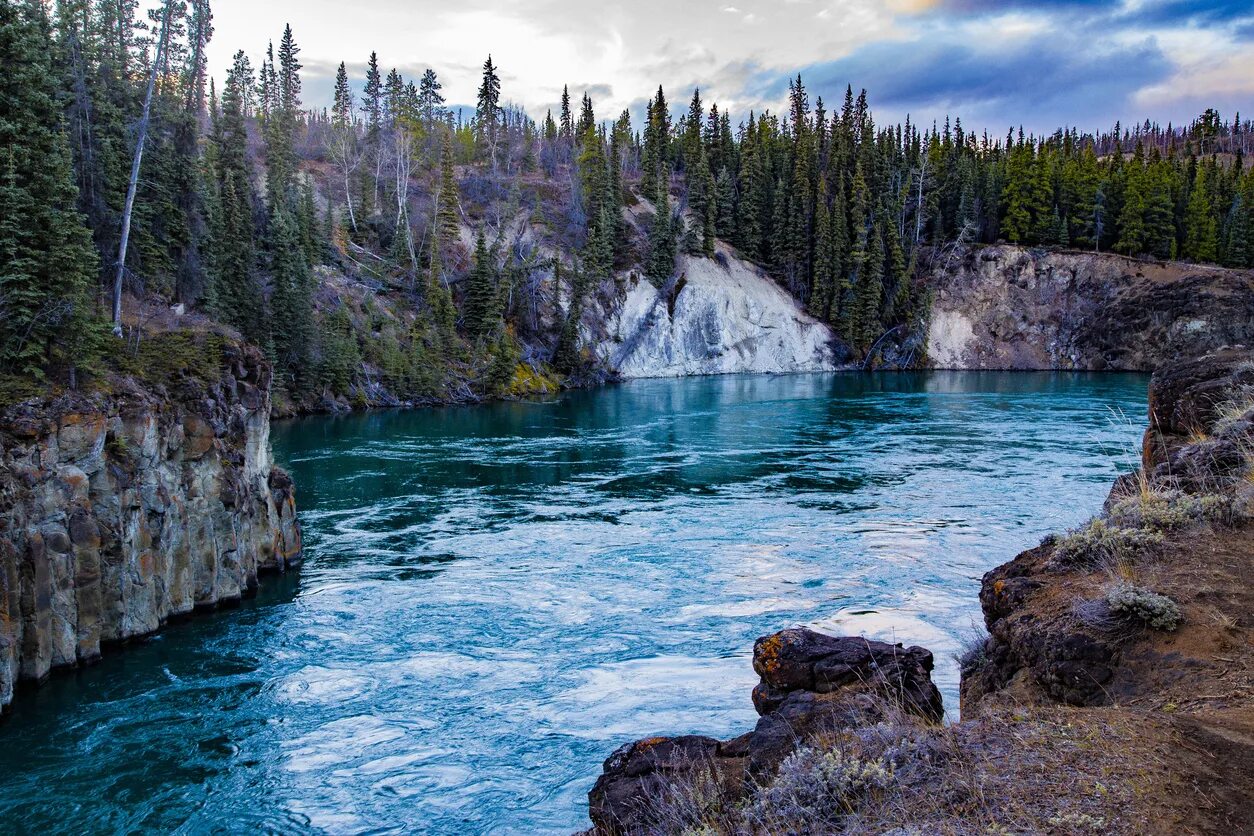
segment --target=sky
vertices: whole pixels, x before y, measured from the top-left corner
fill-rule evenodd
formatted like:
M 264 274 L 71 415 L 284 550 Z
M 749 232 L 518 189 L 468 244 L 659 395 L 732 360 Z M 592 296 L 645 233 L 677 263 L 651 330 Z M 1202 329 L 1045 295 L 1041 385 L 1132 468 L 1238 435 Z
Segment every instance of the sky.
M 925 126 L 948 115 L 960 117 L 967 128 L 1002 134 L 1010 125 L 1047 133 L 1063 125 L 1089 130 L 1109 128 L 1116 120 L 1184 123 L 1210 106 L 1230 119 L 1236 110 L 1254 117 L 1254 0 L 1063 0 L 1059 2 L 969 0 L 551 0 L 216 0 L 212 68 L 220 79 L 235 50 L 244 49 L 258 64 L 268 41 L 277 41 L 289 22 L 302 51 L 306 105 L 329 105 L 335 69 L 342 60 L 359 91 L 370 51 L 377 51 L 382 66 L 416 80 L 428 66 L 438 73 L 450 104 L 473 105 L 484 59 L 491 54 L 501 73 L 503 97 L 540 119 L 550 107 L 556 112 L 563 84 L 568 84 L 576 103 L 585 90 L 593 99 L 599 119 L 610 119 L 629 107 L 638 120 L 647 98 L 662 84 L 675 110 L 685 108 L 695 87 L 739 121 L 751 110 L 781 111 L 790 79 L 800 72 L 811 95 L 839 108 L 847 84 L 866 89 L 878 123 L 892 123 L 907 117 Z

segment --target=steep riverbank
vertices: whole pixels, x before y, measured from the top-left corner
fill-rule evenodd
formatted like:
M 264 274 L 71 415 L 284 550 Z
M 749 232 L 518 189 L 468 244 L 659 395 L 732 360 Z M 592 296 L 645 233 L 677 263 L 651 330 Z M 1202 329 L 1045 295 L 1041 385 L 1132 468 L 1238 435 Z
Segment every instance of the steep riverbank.
M 934 293 L 926 332 L 926 353 L 930 367 L 952 369 L 1150 371 L 1182 357 L 1199 357 L 1226 345 L 1254 345 L 1254 272 L 1175 262 L 1140 261 L 1116 255 L 1047 250 L 1003 245 L 978 248 L 949 248 L 925 252 L 919 277 Z
M 228 343 L 222 347 L 221 366 L 205 380 L 183 371 L 169 388 L 153 391 L 132 380 L 112 394 L 88 397 L 70 394 L 47 401 L 29 401 L 6 410 L 0 422 L 0 707 L 10 704 L 17 684 L 39 682 L 55 670 L 95 662 L 106 647 L 151 634 L 172 618 L 233 602 L 253 592 L 262 573 L 287 571 L 302 560 L 292 481 L 273 464 L 270 447 L 270 367 L 258 351 Z
M 940 727 L 930 679 L 932 656 L 925 650 L 791 630 L 759 640 L 753 668 L 762 678 L 752 697 L 760 718 L 753 732 L 726 742 L 698 737 L 645 739 L 614 752 L 589 797 L 595 833 L 812 831 L 871 833 L 918 829 L 926 832 L 1235 833 L 1254 816 L 1254 628 L 1249 577 L 1254 568 L 1254 356 L 1247 350 L 1227 350 L 1165 368 L 1155 375 L 1141 471 L 1118 481 L 1101 516 L 985 575 L 980 598 L 990 635 L 963 653 L 963 722 Z

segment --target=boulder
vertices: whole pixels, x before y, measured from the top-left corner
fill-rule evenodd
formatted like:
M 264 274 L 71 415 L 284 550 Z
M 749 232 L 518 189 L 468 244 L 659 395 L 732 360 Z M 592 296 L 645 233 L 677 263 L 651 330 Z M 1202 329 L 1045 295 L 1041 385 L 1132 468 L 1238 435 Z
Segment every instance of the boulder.
M 725 796 L 733 798 L 747 794 L 752 781 L 771 775 L 797 746 L 815 735 L 877 722 L 903 712 L 935 724 L 943 717 L 942 697 L 931 679 L 933 655 L 923 648 L 888 644 L 859 637 L 834 638 L 804 628 L 795 628 L 762 638 L 755 643 L 753 665 L 761 679 L 751 695 L 760 719 L 753 731 L 727 742 L 698 736 L 648 738 L 620 747 L 604 763 L 603 772 L 589 794 L 589 809 L 596 834 L 644 833 L 663 827 L 662 814 L 666 804 L 695 784 L 716 784 Z

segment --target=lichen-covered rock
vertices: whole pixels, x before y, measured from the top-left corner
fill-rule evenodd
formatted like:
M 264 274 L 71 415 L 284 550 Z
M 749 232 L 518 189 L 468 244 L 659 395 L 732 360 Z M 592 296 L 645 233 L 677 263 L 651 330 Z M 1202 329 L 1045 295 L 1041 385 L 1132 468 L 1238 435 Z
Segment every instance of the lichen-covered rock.
M 1058 369 L 1148 371 L 1182 357 L 1197 357 L 1227 345 L 1254 344 L 1254 272 L 1205 268 L 1175 263 L 1142 262 L 1110 254 L 1062 252 L 1003 245 L 933 252 L 924 267 L 924 279 L 934 292 L 926 351 L 932 367 L 956 369 Z
M 930 677 L 933 655 L 923 648 L 892 645 L 859 637 L 835 638 L 797 627 L 756 641 L 753 665 L 761 680 L 752 693 L 760 718 L 754 730 L 728 742 L 695 736 L 650 738 L 625 745 L 610 756 L 589 796 L 590 814 L 596 834 L 646 833 L 659 825 L 654 816 L 672 800 L 674 793 L 695 783 L 717 782 L 726 798 L 746 795 L 753 780 L 771 774 L 799 745 L 814 735 L 876 722 L 895 712 L 903 711 L 937 724 L 943 715 L 942 697 Z
M 223 377 L 212 385 L 187 385 L 176 397 L 161 398 L 139 392 L 116 398 L 65 397 L 48 403 L 29 403 L 13 408 L 0 419 L 0 707 L 9 704 L 17 681 L 40 681 L 54 669 L 89 663 L 100 657 L 102 646 L 150 634 L 171 618 L 238 599 L 255 589 L 259 573 L 284 571 L 300 563 L 301 543 L 291 479 L 272 465 L 269 440 L 270 369 L 257 350 L 232 348 Z

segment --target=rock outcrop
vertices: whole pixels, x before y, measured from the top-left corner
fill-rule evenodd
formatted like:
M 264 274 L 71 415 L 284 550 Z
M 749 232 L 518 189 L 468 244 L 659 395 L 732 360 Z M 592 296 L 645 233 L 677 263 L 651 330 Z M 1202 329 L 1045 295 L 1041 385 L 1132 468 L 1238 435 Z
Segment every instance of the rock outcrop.
M 755 643 L 753 666 L 761 678 L 752 695 L 760 718 L 754 730 L 729 742 L 698 736 L 648 738 L 623 746 L 611 755 L 589 796 L 591 817 L 597 834 L 648 832 L 657 827 L 672 787 L 696 780 L 713 779 L 729 799 L 747 796 L 753 781 L 769 775 L 802 743 L 815 734 L 876 722 L 892 712 L 903 711 L 937 724 L 943 715 L 941 696 L 931 679 L 933 655 L 923 648 L 892 645 L 859 638 L 835 638 L 804 629 L 792 629 L 760 639 Z
M 223 374 L 215 384 L 186 383 L 177 396 L 161 397 L 138 390 L 114 397 L 64 397 L 52 402 L 17 406 L 0 418 L 0 708 L 10 703 L 18 681 L 38 682 L 55 669 L 91 663 L 107 646 L 150 634 L 172 618 L 237 600 L 254 590 L 260 573 L 285 571 L 301 562 L 301 543 L 291 479 L 272 463 L 269 439 L 270 369 L 258 350 L 227 347 Z
M 808 315 L 787 292 L 756 267 L 736 257 L 733 251 L 720 243 L 715 259 L 681 256 L 675 282 L 661 290 L 635 274 L 628 278 L 616 305 L 596 318 L 606 323 L 604 337 L 591 339 L 604 365 L 624 378 L 670 377 L 743 373 L 786 373 L 834 370 L 843 359 L 843 349 L 827 327 Z
M 1153 834 L 1246 832 L 1254 812 L 1254 536 L 1254 351 L 1229 347 L 1192 360 L 1177 360 L 1155 373 L 1150 392 L 1150 419 L 1140 472 L 1118 479 L 1100 517 L 1073 532 L 1051 538 L 984 576 L 980 598 L 990 636 L 962 654 L 962 722 L 940 727 L 940 700 L 928 677 L 929 652 L 791 630 L 758 641 L 753 664 L 761 677 L 753 698 L 761 717 L 754 731 L 728 742 L 697 736 L 650 738 L 622 747 L 609 758 L 589 797 L 594 834 L 727 833 L 879 833 L 988 832 Z
M 1155 375 L 1150 386 L 1150 426 L 1145 435 L 1141 472 L 1121 478 L 1114 486 L 1101 519 L 1063 538 L 1054 537 L 985 575 L 980 596 L 990 636 L 981 663 L 968 671 L 963 684 L 963 711 L 974 710 L 982 699 L 1011 697 L 1021 702 L 1059 702 L 1080 706 L 1102 705 L 1159 693 L 1159 677 L 1190 643 L 1208 644 L 1214 638 L 1213 609 L 1238 611 L 1249 597 L 1247 575 L 1254 570 L 1254 544 L 1247 529 L 1254 516 L 1254 352 L 1226 348 L 1197 359 L 1171 364 Z M 1112 614 L 1102 590 L 1116 583 L 1131 583 L 1168 591 L 1183 610 L 1183 626 L 1167 632 L 1135 630 Z M 1205 665 L 1197 659 L 1191 665 L 1198 674 Z
M 1254 273 L 1178 263 L 1143 262 L 1108 254 L 1048 251 L 1011 246 L 994 246 L 931 253 L 923 269 L 924 279 L 935 292 L 927 336 L 927 354 L 931 367 L 948 369 L 1075 370 L 1150 371 L 1183 357 L 1198 357 L 1227 345 L 1254 344 Z

